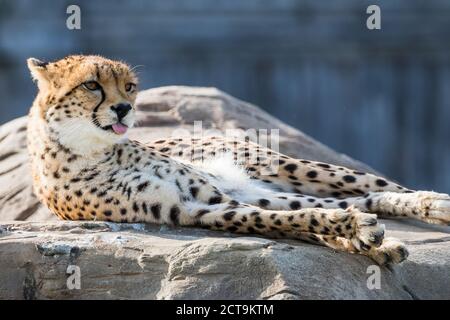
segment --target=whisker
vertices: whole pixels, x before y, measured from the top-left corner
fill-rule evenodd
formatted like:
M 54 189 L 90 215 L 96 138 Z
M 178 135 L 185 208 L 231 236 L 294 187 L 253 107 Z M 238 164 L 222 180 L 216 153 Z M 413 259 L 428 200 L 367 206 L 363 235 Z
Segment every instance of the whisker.
M 140 67 L 146 67 L 143 65 L 137 65 L 133 67 L 129 70 L 131 71 L 135 71 L 134 70 Z

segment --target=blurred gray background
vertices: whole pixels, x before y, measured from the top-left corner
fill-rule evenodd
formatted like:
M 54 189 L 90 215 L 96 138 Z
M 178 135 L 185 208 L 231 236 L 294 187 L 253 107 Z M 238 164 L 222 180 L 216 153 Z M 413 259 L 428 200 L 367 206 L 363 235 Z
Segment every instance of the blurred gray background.
M 450 29 L 450 0 L 365 1 L 361 0 L 204 0 L 54 1 L 0 0 L 0 124 L 26 113 L 36 92 L 25 65 L 25 59 L 31 56 L 50 60 L 76 53 L 94 53 L 128 61 L 131 65 L 140 65 L 141 88 L 169 85 L 215 86 L 239 98 L 255 104 L 335 149 L 363 161 L 409 187 L 428 189 L 450 193 Z M 382 12 L 382 30 L 369 31 L 366 27 L 366 7 L 371 4 L 379 4 Z M 82 30 L 71 31 L 66 28 L 66 7 L 77 3 L 82 9 Z

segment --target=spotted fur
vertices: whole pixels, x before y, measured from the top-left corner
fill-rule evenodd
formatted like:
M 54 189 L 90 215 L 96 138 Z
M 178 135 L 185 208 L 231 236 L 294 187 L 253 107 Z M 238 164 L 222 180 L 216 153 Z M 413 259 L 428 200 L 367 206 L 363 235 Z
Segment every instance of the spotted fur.
M 384 239 L 384 230 L 377 222 L 375 213 L 385 216 L 405 216 L 433 223 L 449 224 L 450 218 L 450 199 L 448 195 L 429 192 L 415 192 L 383 178 L 339 166 L 309 160 L 295 159 L 245 140 L 229 140 L 219 137 L 189 138 L 169 138 L 152 142 L 146 145 L 128 139 L 113 128 L 118 124 L 131 128 L 134 123 L 136 90 L 127 90 L 138 80 L 126 64 L 96 56 L 71 56 L 53 63 L 43 63 L 35 59 L 27 60 L 30 70 L 39 87 L 39 92 L 30 111 L 28 134 L 28 146 L 31 159 L 35 193 L 50 210 L 62 219 L 73 220 L 102 220 L 118 222 L 140 222 L 199 227 L 230 232 L 259 234 L 270 237 L 290 237 L 324 245 L 341 250 L 365 254 L 381 264 L 402 262 L 408 254 L 403 244 L 394 239 Z M 121 104 L 133 106 L 121 119 L 115 107 Z

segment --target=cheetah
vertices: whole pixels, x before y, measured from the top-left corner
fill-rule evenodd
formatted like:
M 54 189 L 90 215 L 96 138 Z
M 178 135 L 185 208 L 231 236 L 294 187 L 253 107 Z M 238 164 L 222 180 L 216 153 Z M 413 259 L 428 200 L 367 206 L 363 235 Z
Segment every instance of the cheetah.
M 27 138 L 32 170 L 34 192 L 42 203 L 63 220 L 99 220 L 122 223 L 141 222 L 177 226 L 198 227 L 234 233 L 262 235 L 266 237 L 298 239 L 344 251 L 366 255 L 381 265 L 399 263 L 407 258 L 408 252 L 404 244 L 393 238 L 384 238 L 384 227 L 377 222 L 377 215 L 384 217 L 406 217 L 431 223 L 448 225 L 450 221 L 450 197 L 446 194 L 422 191 L 414 191 L 381 177 L 339 166 L 310 160 L 295 159 L 247 140 L 236 140 L 213 136 L 205 138 L 173 137 L 145 144 L 127 139 L 127 132 L 135 123 L 135 101 L 138 83 L 137 77 L 127 64 L 97 56 L 74 55 L 54 62 L 43 62 L 33 57 L 27 60 L 32 77 L 37 84 L 38 93 L 30 110 Z M 263 174 L 264 169 L 275 164 L 279 170 L 271 174 Z

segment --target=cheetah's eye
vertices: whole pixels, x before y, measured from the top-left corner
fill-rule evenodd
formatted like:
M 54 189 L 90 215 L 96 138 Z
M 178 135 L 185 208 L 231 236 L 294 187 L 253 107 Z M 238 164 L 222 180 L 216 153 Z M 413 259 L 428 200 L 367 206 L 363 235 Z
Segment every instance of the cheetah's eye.
M 95 81 L 90 81 L 83 83 L 83 86 L 87 89 L 91 91 L 95 91 L 100 89 L 101 87 L 99 83 Z
M 132 83 L 127 83 L 125 86 L 125 88 L 126 92 L 130 92 L 136 88 L 136 84 Z

